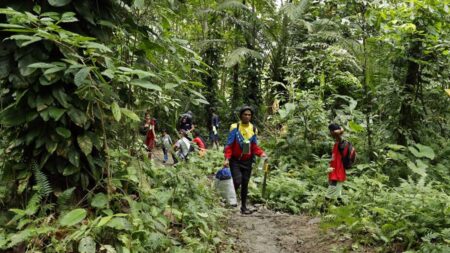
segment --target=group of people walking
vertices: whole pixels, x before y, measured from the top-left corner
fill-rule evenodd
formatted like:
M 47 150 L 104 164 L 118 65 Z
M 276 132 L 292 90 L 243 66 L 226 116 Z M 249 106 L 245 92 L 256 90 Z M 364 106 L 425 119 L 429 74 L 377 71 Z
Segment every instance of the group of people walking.
M 253 212 L 247 205 L 248 188 L 255 156 L 263 157 L 267 160 L 267 155 L 264 151 L 258 144 L 257 136 L 258 130 L 251 122 L 254 112 L 252 108 L 248 106 L 243 106 L 239 111 L 239 122 L 232 124 L 230 128 L 224 149 L 224 160 L 223 165 L 230 169 L 234 186 L 236 193 L 240 188 L 241 214 L 249 214 Z M 342 184 L 346 179 L 346 170 L 354 161 L 356 153 L 350 143 L 343 140 L 342 135 L 344 131 L 342 127 L 336 124 L 329 124 L 329 130 L 331 135 L 335 140 L 335 144 L 332 150 L 332 157 L 329 168 L 327 169 L 329 182 L 328 191 L 326 195 L 327 202 L 333 199 L 340 199 L 342 190 Z M 168 161 L 168 154 L 171 154 L 175 164 L 179 159 L 184 160 L 188 160 L 190 152 L 194 150 L 193 145 L 196 146 L 201 157 L 206 151 L 206 145 L 199 132 L 194 128 L 192 112 L 189 111 L 181 116 L 179 127 L 180 139 L 174 143 L 166 130 L 162 131 L 161 141 L 164 154 L 164 162 Z M 142 128 L 146 135 L 145 144 L 149 152 L 149 158 L 152 158 L 152 152 L 155 146 L 155 140 L 156 136 L 155 132 L 156 120 L 151 118 L 147 112 Z M 213 110 L 211 119 L 210 140 L 213 145 L 218 148 L 219 144 L 218 132 L 219 126 L 219 117 Z
M 180 138 L 175 142 L 173 142 L 171 137 L 166 129 L 162 129 L 160 139 L 162 150 L 164 155 L 163 159 L 163 163 L 167 162 L 170 154 L 175 165 L 180 160 L 188 160 L 189 154 L 193 151 L 197 150 L 200 156 L 204 155 L 206 151 L 206 143 L 193 123 L 193 116 L 191 110 L 180 116 L 180 121 L 178 127 L 178 131 Z M 144 143 L 148 153 L 148 157 L 152 160 L 154 150 L 156 146 L 157 135 L 156 134 L 156 119 L 150 117 L 150 113 L 148 111 L 145 115 L 140 131 L 145 137 Z M 212 135 L 213 139 L 211 139 L 212 143 L 218 143 L 218 137 L 217 133 L 218 123 L 218 116 L 213 113 L 213 121 L 217 122 L 214 126 L 215 134 Z

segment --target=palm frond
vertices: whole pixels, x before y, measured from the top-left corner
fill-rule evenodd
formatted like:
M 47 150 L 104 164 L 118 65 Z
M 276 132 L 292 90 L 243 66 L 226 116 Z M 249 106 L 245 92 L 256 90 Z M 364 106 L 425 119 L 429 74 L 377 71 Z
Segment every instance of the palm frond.
M 241 47 L 236 49 L 228 55 L 225 61 L 224 66 L 228 68 L 229 68 L 234 66 L 246 58 L 249 57 L 261 59 L 263 57 L 262 54 L 254 50 L 243 47 Z
M 230 0 L 231 1 L 226 1 L 218 5 L 217 8 L 219 10 L 239 9 L 246 11 L 250 9 L 240 1 Z
M 290 19 L 302 19 L 303 14 L 306 12 L 309 6 L 310 0 L 302 0 L 298 3 L 289 3 L 283 6 L 283 7 L 281 10 L 281 12 L 285 13 Z
M 339 27 L 336 23 L 328 19 L 319 19 L 317 20 L 316 20 L 311 23 L 313 32 L 328 31 L 336 31 Z

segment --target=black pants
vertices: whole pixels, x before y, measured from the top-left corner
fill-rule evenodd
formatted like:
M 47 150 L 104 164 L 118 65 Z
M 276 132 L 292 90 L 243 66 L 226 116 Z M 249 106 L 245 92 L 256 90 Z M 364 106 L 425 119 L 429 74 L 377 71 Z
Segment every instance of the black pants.
M 241 190 L 240 194 L 241 198 L 241 208 L 245 209 L 246 208 L 246 204 L 248 192 L 248 186 L 251 174 L 252 166 L 252 159 L 246 160 L 244 161 L 231 159 L 229 163 L 232 176 L 235 189 L 237 191 L 241 185 Z

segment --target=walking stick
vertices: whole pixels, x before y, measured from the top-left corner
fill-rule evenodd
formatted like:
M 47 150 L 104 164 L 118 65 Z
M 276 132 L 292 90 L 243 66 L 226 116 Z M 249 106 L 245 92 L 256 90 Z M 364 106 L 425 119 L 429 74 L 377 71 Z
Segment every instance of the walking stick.
M 266 191 L 266 185 L 267 179 L 269 172 L 269 164 L 267 158 L 264 162 L 264 175 L 262 189 L 262 198 L 265 199 Z

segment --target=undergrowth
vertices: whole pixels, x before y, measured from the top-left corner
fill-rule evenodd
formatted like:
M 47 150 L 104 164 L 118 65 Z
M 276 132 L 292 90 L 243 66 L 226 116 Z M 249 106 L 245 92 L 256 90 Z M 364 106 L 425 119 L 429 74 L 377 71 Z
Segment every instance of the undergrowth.
M 113 175 L 110 179 L 111 193 L 97 192 L 94 188 L 86 197 L 86 201 L 74 199 L 74 188 L 54 194 L 53 198 L 57 198 L 56 204 L 46 201 L 46 197 L 51 193 L 51 184 L 43 173 L 36 173 L 36 182 L 35 193 L 22 209 L 13 209 L 1 212 L 0 219 L 7 224 L 0 229 L 0 249 L 4 250 L 21 249 L 30 252 L 194 252 L 223 252 L 228 250 L 223 246 L 226 239 L 222 231 L 225 214 L 211 188 L 211 183 L 206 176 L 208 172 L 205 167 L 212 168 L 212 162 L 206 162 L 200 158 L 194 158 L 191 163 L 170 167 L 156 167 L 152 162 L 131 156 L 124 150 L 114 150 L 110 152 Z M 215 160 L 218 155 L 211 151 L 205 159 Z M 82 205 L 78 203 L 91 203 L 88 205 Z

